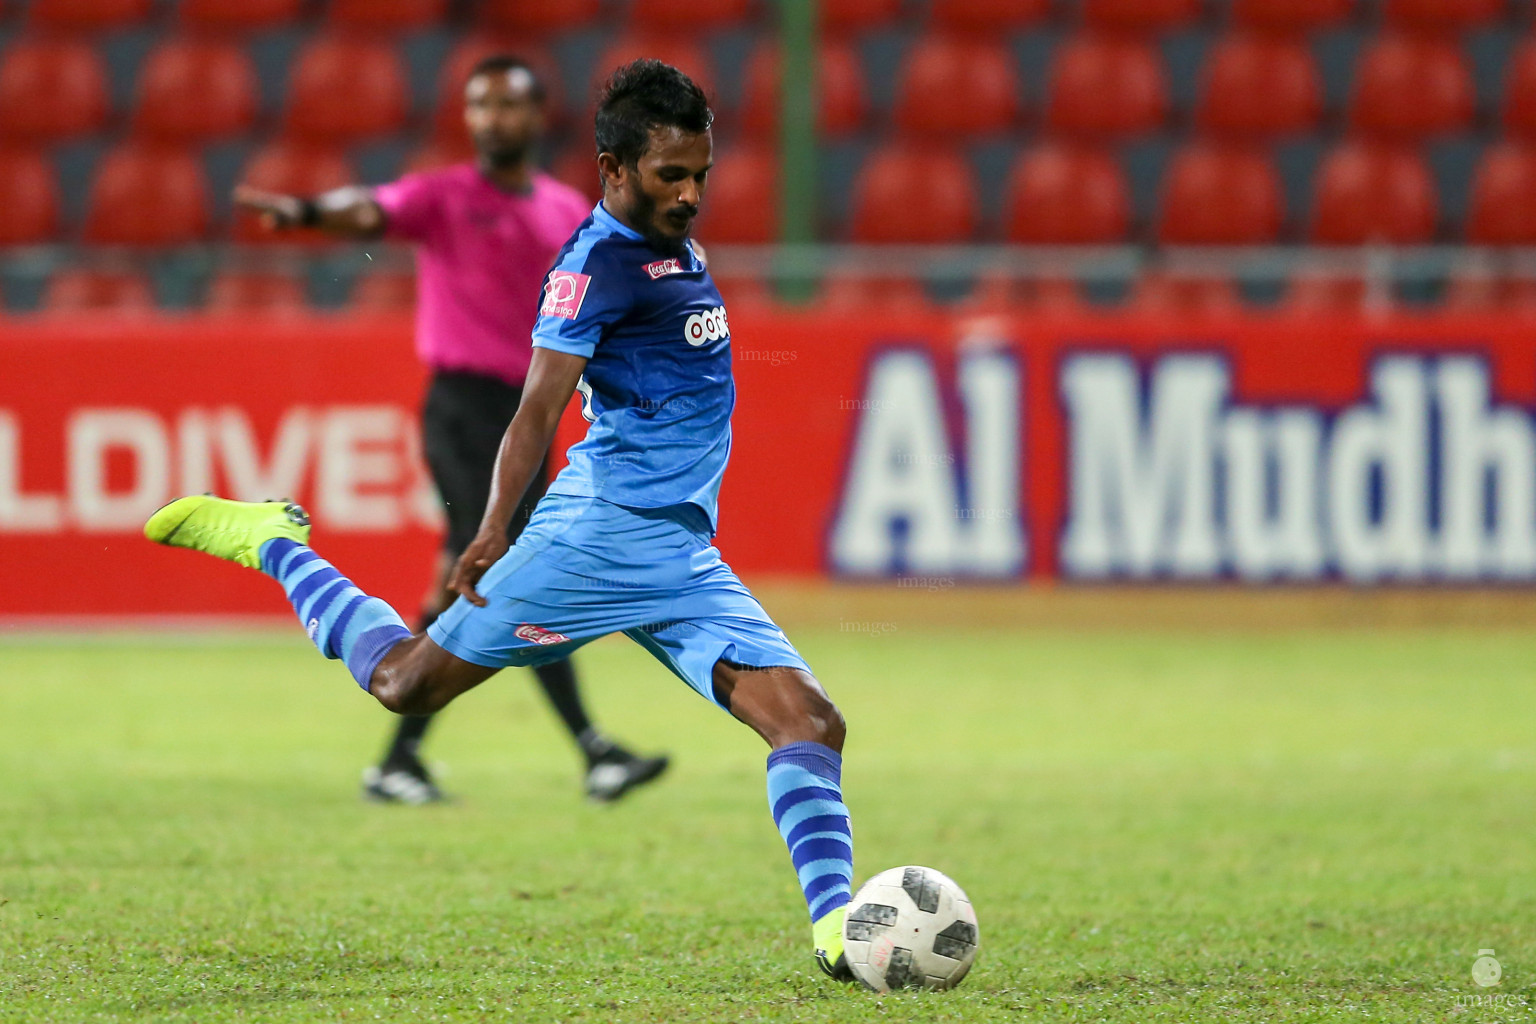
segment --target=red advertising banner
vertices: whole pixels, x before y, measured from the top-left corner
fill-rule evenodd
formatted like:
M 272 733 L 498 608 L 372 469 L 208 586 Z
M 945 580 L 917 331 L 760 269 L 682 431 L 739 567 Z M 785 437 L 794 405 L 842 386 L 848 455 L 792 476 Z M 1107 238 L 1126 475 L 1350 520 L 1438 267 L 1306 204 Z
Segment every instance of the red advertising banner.
M 738 391 L 732 460 L 722 492 L 719 547 L 738 571 L 914 580 L 1128 579 L 1394 582 L 1536 580 L 1536 349 L 1520 321 L 1496 319 L 1033 320 L 869 311 L 786 313 L 744 308 L 730 318 Z M 174 495 L 207 490 L 248 499 L 294 496 L 315 513 L 314 544 L 362 585 L 408 612 L 423 594 L 439 534 L 436 501 L 419 460 L 416 417 L 424 375 L 413 359 L 409 322 L 347 318 L 118 320 L 92 317 L 0 322 L 0 615 L 267 613 L 283 610 L 279 594 L 255 574 L 143 541 L 138 529 L 149 512 Z M 561 431 L 561 448 L 581 434 L 574 404 Z

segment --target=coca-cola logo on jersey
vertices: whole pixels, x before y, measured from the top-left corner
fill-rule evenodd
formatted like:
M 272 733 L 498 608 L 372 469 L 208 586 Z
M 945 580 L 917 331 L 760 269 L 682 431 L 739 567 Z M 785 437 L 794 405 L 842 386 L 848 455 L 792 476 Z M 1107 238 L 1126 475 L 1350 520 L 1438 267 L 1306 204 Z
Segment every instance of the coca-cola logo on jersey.
M 667 275 L 681 273 L 683 269 L 680 262 L 677 258 L 669 258 L 646 264 L 644 268 L 651 280 L 655 280 Z

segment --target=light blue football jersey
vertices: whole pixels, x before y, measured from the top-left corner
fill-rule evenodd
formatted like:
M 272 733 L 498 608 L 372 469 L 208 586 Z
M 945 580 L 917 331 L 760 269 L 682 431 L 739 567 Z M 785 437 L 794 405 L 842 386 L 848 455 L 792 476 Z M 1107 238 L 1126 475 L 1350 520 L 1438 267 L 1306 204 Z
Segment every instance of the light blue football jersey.
M 533 331 L 533 345 L 588 358 L 578 389 L 589 427 L 585 438 L 568 450 L 569 464 L 548 488 L 549 493 L 596 498 L 628 507 L 657 508 L 691 504 L 705 512 L 712 532 L 717 521 L 718 493 L 731 446 L 730 418 L 735 402 L 728 323 L 721 295 L 689 244 L 682 256 L 666 256 L 598 204 L 561 250 L 545 280 L 540 314 Z

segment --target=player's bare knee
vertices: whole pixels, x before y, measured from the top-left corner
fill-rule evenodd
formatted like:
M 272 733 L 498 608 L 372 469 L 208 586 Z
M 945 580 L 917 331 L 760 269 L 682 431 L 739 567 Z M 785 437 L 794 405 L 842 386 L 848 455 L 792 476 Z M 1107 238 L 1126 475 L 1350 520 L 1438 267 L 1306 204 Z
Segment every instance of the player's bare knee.
M 381 665 L 373 675 L 369 691 L 385 708 L 397 714 L 408 715 L 424 715 L 433 713 L 441 707 L 433 699 L 433 689 L 416 673 L 400 667 Z
M 816 734 L 815 742 L 841 752 L 846 736 L 846 722 L 841 712 L 820 687 L 816 686 L 808 696 L 806 712 L 807 723 Z
M 794 700 L 798 721 L 788 724 L 787 732 L 796 740 L 808 740 L 841 751 L 846 735 L 846 724 L 843 715 L 817 680 L 808 674 L 796 671 L 793 676 Z

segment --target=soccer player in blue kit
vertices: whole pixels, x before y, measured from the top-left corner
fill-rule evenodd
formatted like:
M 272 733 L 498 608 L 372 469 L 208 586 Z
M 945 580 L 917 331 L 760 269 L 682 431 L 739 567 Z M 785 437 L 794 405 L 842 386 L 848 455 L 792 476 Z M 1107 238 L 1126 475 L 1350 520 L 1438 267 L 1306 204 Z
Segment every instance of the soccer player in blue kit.
M 841 934 L 852 878 L 852 836 L 840 784 L 844 720 L 806 663 L 713 547 L 719 486 L 729 455 L 734 392 L 728 320 L 718 291 L 689 239 L 712 161 L 712 113 L 703 92 L 682 71 L 644 58 L 619 68 L 605 84 L 594 122 L 604 197 L 563 248 L 546 279 L 524 395 L 500 447 L 491 496 L 478 533 L 457 562 L 448 586 L 462 596 L 425 632 L 413 636 L 392 607 L 363 593 L 308 546 L 309 516 L 291 502 L 242 503 L 206 496 L 181 497 L 153 514 L 144 530 L 156 542 L 198 550 L 261 570 L 281 584 L 311 639 L 325 656 L 342 660 L 362 688 L 397 714 L 430 714 L 505 667 L 543 665 L 609 633 L 624 632 L 702 695 L 756 731 L 768 743 L 767 784 L 771 813 L 791 855 L 811 916 L 815 958 L 828 975 L 850 981 Z M 577 391 L 590 426 L 513 547 L 506 540 L 506 524 L 548 449 L 565 406 Z

